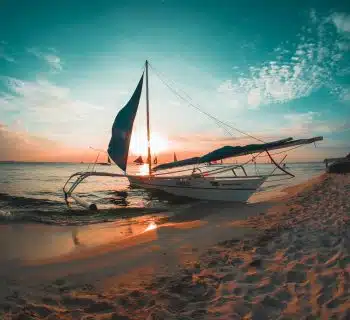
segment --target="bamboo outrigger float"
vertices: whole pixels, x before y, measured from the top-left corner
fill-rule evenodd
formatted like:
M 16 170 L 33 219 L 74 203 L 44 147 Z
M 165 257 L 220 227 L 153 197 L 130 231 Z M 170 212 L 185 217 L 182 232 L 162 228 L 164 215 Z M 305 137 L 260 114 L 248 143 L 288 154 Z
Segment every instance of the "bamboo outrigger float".
M 147 155 L 148 174 L 143 176 L 139 175 L 130 175 L 126 173 L 130 141 L 134 120 L 138 109 L 143 83 L 144 73 L 142 76 L 132 96 L 128 102 L 118 113 L 112 127 L 112 133 L 108 148 L 108 156 L 124 173 L 95 172 L 93 167 L 91 171 L 73 173 L 69 178 L 63 188 L 66 202 L 68 206 L 70 197 L 80 205 L 91 210 L 96 210 L 97 206 L 84 200 L 73 194 L 74 190 L 82 181 L 91 176 L 118 178 L 123 177 L 129 180 L 130 184 L 141 188 L 161 190 L 175 195 L 204 200 L 246 202 L 268 178 L 278 176 L 295 177 L 292 173 L 286 170 L 281 164 L 285 157 L 278 164 L 273 158 L 269 151 L 279 149 L 294 147 L 312 143 L 323 140 L 323 137 L 315 137 L 308 139 L 301 139 L 295 140 L 291 137 L 284 139 L 267 143 L 252 144 L 244 146 L 225 146 L 199 157 L 194 157 L 178 161 L 174 153 L 174 161 L 152 167 L 150 136 L 150 121 L 149 102 L 148 73 L 149 65 L 147 60 L 145 64 L 146 90 L 146 101 L 147 149 Z M 206 164 L 228 158 L 249 155 L 253 155 L 251 160 L 246 163 L 253 161 L 264 152 L 276 167 L 269 175 L 248 175 L 243 165 L 234 164 L 228 165 L 206 166 Z M 219 176 L 226 172 L 232 172 L 232 176 Z M 211 118 L 223 123 L 211 115 Z M 172 170 L 180 167 L 184 168 L 180 170 Z M 274 173 L 277 168 L 281 173 Z

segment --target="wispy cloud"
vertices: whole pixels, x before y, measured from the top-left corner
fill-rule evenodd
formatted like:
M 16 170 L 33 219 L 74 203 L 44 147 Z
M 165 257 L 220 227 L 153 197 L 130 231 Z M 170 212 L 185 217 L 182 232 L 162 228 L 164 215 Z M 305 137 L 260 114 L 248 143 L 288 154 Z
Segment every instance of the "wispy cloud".
M 6 49 L 7 43 L 4 41 L 0 41 L 0 59 L 3 59 L 7 61 L 8 62 L 14 63 L 15 61 L 16 60 L 12 57 L 7 53 L 6 54 Z
M 334 13 L 331 17 L 332 20 L 338 31 L 344 33 L 350 33 L 350 14 L 340 13 Z
M 96 120 L 97 116 L 101 109 L 100 106 L 90 104 L 73 98 L 69 89 L 58 86 L 44 78 L 40 78 L 34 81 L 26 81 L 11 77 L 1 77 L 0 79 L 7 87 L 7 92 L 0 94 L 0 110 L 5 113 L 10 112 L 16 112 L 18 115 L 18 119 L 22 119 L 24 124 L 31 128 L 31 132 L 42 135 L 51 139 L 56 139 L 69 142 L 71 141 L 70 137 L 74 136 L 77 145 L 88 145 L 87 136 L 93 139 L 93 133 L 99 131 L 100 134 L 110 128 L 109 126 L 103 127 L 103 123 Z M 94 122 L 93 126 L 85 124 Z
M 7 126 L 0 123 L 0 148 L 1 160 L 34 160 L 39 158 L 44 155 L 45 151 L 49 151 L 55 148 L 57 144 L 49 140 L 32 136 L 25 132 L 17 132 L 12 130 Z
M 57 55 L 55 50 L 52 48 L 45 50 L 47 51 L 42 51 L 37 48 L 29 48 L 28 47 L 27 52 L 32 54 L 37 57 L 37 58 L 42 59 L 50 66 L 52 72 L 58 72 L 62 71 L 62 63 L 61 58 Z
M 314 112 L 311 111 L 304 113 L 292 113 L 284 115 L 284 118 L 293 122 L 305 122 L 309 123 L 315 120 L 315 116 L 317 116 L 321 113 L 317 112 Z
M 303 136 L 320 135 L 328 135 L 334 133 L 341 133 L 350 130 L 350 124 L 349 120 L 339 120 L 331 122 L 322 118 L 322 114 L 319 112 L 313 112 L 309 111 L 304 113 L 292 113 L 284 115 L 284 119 L 286 120 L 287 124 L 283 127 L 280 128 L 280 132 L 287 134 L 293 132 L 293 135 Z
M 338 88 L 338 92 L 340 100 L 344 102 L 345 103 L 350 106 L 348 103 L 350 100 L 350 87 L 345 87 L 341 86 Z
M 283 131 L 287 133 L 293 132 L 293 135 L 304 136 L 316 135 L 320 134 L 324 134 L 332 132 L 337 128 L 328 121 L 320 119 L 320 113 L 316 112 L 310 112 L 312 111 L 304 113 L 291 113 L 284 116 L 288 123 L 286 127 L 281 129 Z
M 0 123 L 0 161 L 9 161 L 13 160 L 20 161 L 74 161 L 78 162 L 83 161 L 92 161 L 96 156 L 96 154 L 90 150 L 83 150 L 74 148 L 70 148 L 59 142 L 30 134 L 28 132 L 16 130 Z
M 250 65 L 248 72 L 242 72 L 233 80 L 226 80 L 219 86 L 218 91 L 228 97 L 235 101 L 235 105 L 253 109 L 266 105 L 274 103 L 282 103 L 310 95 L 313 92 L 322 87 L 328 88 L 331 92 L 336 94 L 338 86 L 334 78 L 333 72 L 341 72 L 340 64 L 344 58 L 344 54 L 350 44 L 343 39 L 336 36 L 334 29 L 331 28 L 333 23 L 340 29 L 347 32 L 348 28 L 348 16 L 342 15 L 333 15 L 333 20 L 328 17 L 322 19 L 317 17 L 317 13 L 313 10 L 310 14 L 310 25 L 302 28 L 302 32 L 298 35 L 299 40 L 292 50 L 292 45 L 286 42 L 275 48 L 271 54 L 274 58 L 259 65 Z

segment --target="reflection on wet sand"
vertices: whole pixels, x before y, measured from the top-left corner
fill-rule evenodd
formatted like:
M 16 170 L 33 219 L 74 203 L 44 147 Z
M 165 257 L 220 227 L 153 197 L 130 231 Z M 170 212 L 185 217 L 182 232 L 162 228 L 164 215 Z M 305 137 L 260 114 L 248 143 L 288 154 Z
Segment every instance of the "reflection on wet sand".
M 1 227 L 0 246 L 1 249 L 0 260 L 8 261 L 15 260 L 31 260 L 48 258 L 54 256 L 58 256 L 66 254 L 72 251 L 76 247 L 72 242 L 72 232 L 70 228 L 65 228 L 53 226 L 29 224 L 17 224 L 15 225 L 6 225 Z M 75 239 L 76 243 L 79 244 L 79 240 Z
M 82 246 L 82 245 L 90 247 L 103 244 L 103 243 L 107 244 L 108 242 L 121 240 L 149 231 L 153 230 L 157 228 L 157 224 L 153 221 L 150 221 L 146 227 L 143 225 L 133 225 L 129 224 L 125 226 L 121 227 L 107 227 L 105 226 L 92 231 L 90 228 L 79 228 L 74 228 L 72 231 L 72 238 L 74 246 Z M 86 237 L 87 231 L 90 237 Z M 77 236 L 80 231 L 80 237 Z M 84 241 L 84 243 L 81 242 Z
M 18 224 L 1 226 L 0 233 L 0 244 L 1 250 L 0 261 L 12 261 L 15 259 L 18 261 L 32 261 L 45 259 L 49 259 L 72 254 L 77 250 L 80 252 L 106 245 L 112 243 L 116 246 L 125 240 L 155 229 L 157 223 L 149 217 L 125 219 L 124 224 L 110 223 L 82 226 L 68 227 L 41 225 Z
M 103 292 L 103 299 L 109 296 L 120 305 L 116 297 L 124 287 L 132 291 L 131 298 L 139 299 L 145 285 L 152 284 L 152 278 L 164 279 L 181 267 L 192 265 L 208 246 L 227 239 L 244 237 L 256 231 L 234 227 L 229 222 L 235 219 L 241 219 L 260 211 L 261 207 L 256 205 L 242 206 L 235 206 L 231 204 L 212 204 L 204 202 L 193 205 L 182 206 L 182 210 L 178 209 L 173 218 L 162 224 L 153 216 L 146 219 L 134 218 L 124 219 L 125 225 L 110 223 L 77 227 L 62 227 L 64 238 L 69 241 L 65 248 L 71 247 L 66 252 L 56 255 L 23 261 L 18 268 L 8 268 L 4 271 L 0 269 L 0 276 L 11 278 L 21 278 L 21 287 L 36 288 L 41 288 L 46 285 L 48 297 L 53 292 L 58 292 L 55 298 L 62 294 L 62 290 L 67 290 L 69 295 L 79 302 L 85 303 L 87 297 L 86 288 L 92 288 L 91 305 L 96 302 L 94 291 Z M 54 248 L 59 244 L 53 241 L 49 244 Z M 39 246 L 31 250 L 42 250 Z M 40 226 L 45 230 L 50 229 L 45 226 Z M 76 305 L 83 310 L 84 306 Z M 66 310 L 72 310 L 70 305 Z M 64 248 L 62 241 L 59 245 Z M 76 288 L 85 288 L 80 291 Z
M 221 224 L 228 226 L 230 221 L 251 214 L 257 210 L 255 205 L 236 205 L 224 203 L 210 204 L 206 202 L 198 202 L 177 207 L 175 214 L 162 223 L 165 215 L 131 217 L 117 222 L 75 227 L 54 227 L 41 225 L 33 227 L 17 225 L 7 232 L 6 239 L 16 239 L 16 244 L 5 243 L 5 252 L 8 252 L 2 257 L 16 258 L 20 260 L 53 259 L 64 256 L 73 257 L 76 253 L 85 255 L 92 251 L 99 255 L 99 250 L 105 252 L 104 246 L 110 250 L 137 245 L 157 239 L 152 245 L 153 251 L 158 245 L 166 254 L 168 245 L 170 245 L 169 240 L 164 242 L 164 237 L 171 237 L 174 243 L 181 243 L 186 246 L 189 229 L 193 230 L 192 234 L 202 233 L 211 217 L 218 216 L 214 219 Z M 200 238 L 201 243 L 206 241 L 205 233 Z M 195 247 L 200 244 L 191 243 L 191 247 Z M 224 218 L 219 218 L 218 213 Z M 178 261 L 183 259 L 177 257 Z
M 89 273 L 96 279 L 104 279 L 106 286 L 118 288 L 121 282 L 137 283 L 142 279 L 174 271 L 181 266 L 197 259 L 207 245 L 228 239 L 233 236 L 238 237 L 250 234 L 253 230 L 237 228 L 230 225 L 230 221 L 248 216 L 259 210 L 256 205 L 248 206 L 232 206 L 232 204 L 213 205 L 202 203 L 192 207 L 184 208 L 183 212 L 179 213 L 178 218 L 158 226 L 155 221 L 148 221 L 148 225 L 130 224 L 117 228 L 111 224 L 101 225 L 96 228 L 77 228 L 78 232 L 72 234 L 80 245 L 69 253 L 43 260 L 31 261 L 30 265 L 44 268 L 49 265 L 54 272 L 56 277 L 64 276 L 69 268 L 71 274 Z M 128 277 L 120 277 L 127 272 Z
M 147 227 L 144 232 L 156 229 L 157 227 L 156 223 L 154 222 L 150 222 L 148 226 Z
M 79 246 L 81 244 L 79 240 L 78 239 L 77 234 L 78 236 L 78 229 L 76 228 L 74 228 L 72 232 L 72 236 L 73 242 L 75 246 Z

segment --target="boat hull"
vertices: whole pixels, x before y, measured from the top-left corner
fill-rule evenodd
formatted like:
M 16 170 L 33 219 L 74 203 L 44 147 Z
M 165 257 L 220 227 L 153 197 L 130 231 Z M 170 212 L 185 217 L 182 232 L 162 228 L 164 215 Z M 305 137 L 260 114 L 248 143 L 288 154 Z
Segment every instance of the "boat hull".
M 195 199 L 215 201 L 246 202 L 256 191 L 265 180 L 263 177 L 251 178 L 214 179 L 204 178 L 197 178 L 169 179 L 153 177 L 129 176 L 128 178 L 131 185 L 147 189 L 161 190 L 174 195 L 187 197 Z

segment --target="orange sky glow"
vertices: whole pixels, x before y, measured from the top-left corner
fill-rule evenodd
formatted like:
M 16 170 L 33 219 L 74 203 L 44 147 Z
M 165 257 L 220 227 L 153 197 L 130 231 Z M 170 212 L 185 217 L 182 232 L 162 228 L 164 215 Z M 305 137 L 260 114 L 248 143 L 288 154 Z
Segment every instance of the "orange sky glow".
M 33 136 L 24 132 L 16 132 L 11 130 L 7 127 L 2 125 L 0 128 L 0 161 L 25 161 L 70 162 L 95 162 L 98 152 L 90 149 L 83 149 L 67 147 L 62 143 L 57 142 L 44 138 Z M 252 142 L 246 139 L 228 138 L 209 136 L 175 137 L 166 137 L 154 132 L 152 137 L 153 147 L 152 157 L 157 154 L 158 164 L 172 161 L 174 151 L 179 160 L 195 156 L 199 156 L 216 148 L 226 145 L 244 145 Z M 287 154 L 286 162 L 321 161 L 331 153 L 335 156 L 343 156 L 344 150 L 340 149 L 334 150 L 329 147 L 309 145 L 292 151 Z M 137 156 L 141 155 L 146 161 L 147 149 L 146 137 L 142 134 L 136 135 L 131 142 L 130 148 L 129 161 L 132 162 Z M 238 158 L 228 159 L 224 161 L 227 162 L 244 162 L 251 158 L 251 155 Z M 98 161 L 107 161 L 107 154 L 101 153 Z M 256 159 L 260 163 L 266 163 L 268 160 L 267 156 Z M 280 161 L 285 154 L 277 154 L 275 159 Z M 279 152 L 278 150 L 273 153 Z

